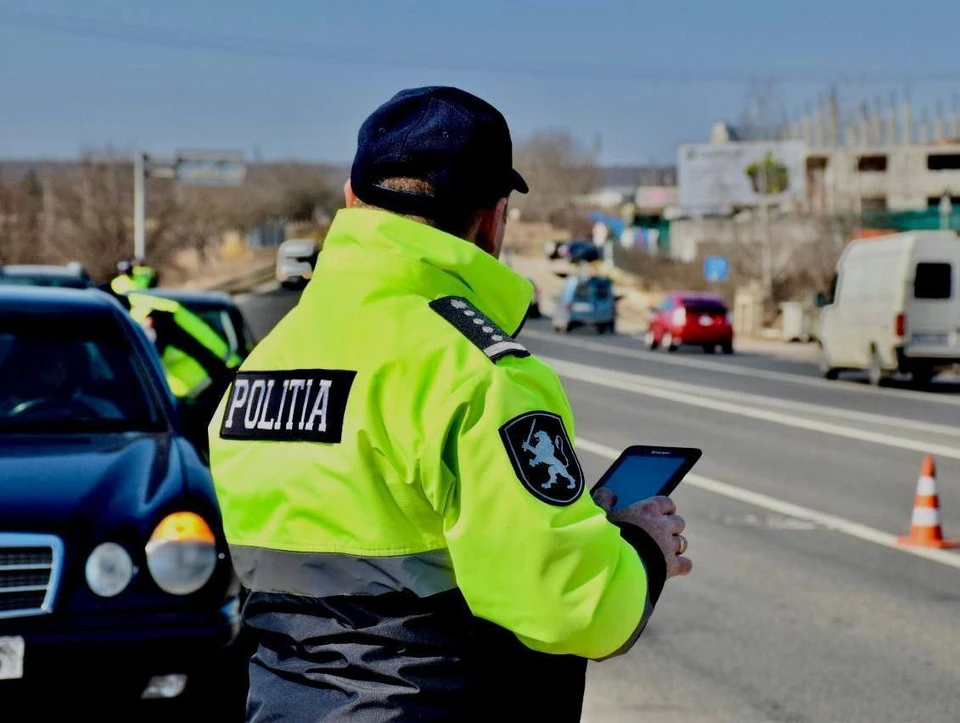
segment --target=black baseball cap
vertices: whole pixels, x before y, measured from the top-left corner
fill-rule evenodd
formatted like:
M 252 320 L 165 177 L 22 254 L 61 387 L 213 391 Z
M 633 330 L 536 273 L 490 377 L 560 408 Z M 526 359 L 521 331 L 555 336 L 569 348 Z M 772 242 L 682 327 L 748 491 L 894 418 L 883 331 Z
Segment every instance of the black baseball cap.
M 527 183 L 513 167 L 511 136 L 505 118 L 496 108 L 478 97 L 458 88 L 441 85 L 402 90 L 374 111 L 363 123 L 358 134 L 358 147 L 351 171 L 351 188 L 360 201 L 397 213 L 433 218 L 462 209 L 477 208 L 508 196 L 513 191 L 528 193 Z M 385 188 L 379 184 L 385 179 L 396 177 L 412 178 L 428 182 L 435 191 L 432 195 L 412 193 Z

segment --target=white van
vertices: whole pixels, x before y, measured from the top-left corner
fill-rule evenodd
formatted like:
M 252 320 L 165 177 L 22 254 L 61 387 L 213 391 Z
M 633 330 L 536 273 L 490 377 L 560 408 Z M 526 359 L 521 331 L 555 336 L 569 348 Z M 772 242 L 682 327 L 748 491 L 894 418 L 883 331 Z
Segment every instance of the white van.
M 276 263 L 276 278 L 284 288 L 293 289 L 303 289 L 311 278 L 319 253 L 319 244 L 311 238 L 296 238 L 284 241 L 278 248 Z
M 952 231 L 916 231 L 850 242 L 837 264 L 837 283 L 834 302 L 821 310 L 818 338 L 820 343 L 820 371 L 825 378 L 834 379 L 844 370 L 868 370 L 871 383 L 878 385 L 887 377 L 896 372 L 910 373 L 917 384 L 925 384 L 938 373 L 960 362 L 960 295 L 958 291 L 960 268 L 960 237 Z

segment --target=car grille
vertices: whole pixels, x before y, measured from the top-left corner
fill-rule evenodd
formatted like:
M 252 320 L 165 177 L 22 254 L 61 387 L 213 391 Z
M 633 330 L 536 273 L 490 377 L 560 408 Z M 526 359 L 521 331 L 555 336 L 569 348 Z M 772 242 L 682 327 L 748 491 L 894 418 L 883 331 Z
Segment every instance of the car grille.
M 18 533 L 0 533 L 0 618 L 20 617 L 45 614 L 51 612 L 60 576 L 63 556 L 63 544 L 56 536 Z

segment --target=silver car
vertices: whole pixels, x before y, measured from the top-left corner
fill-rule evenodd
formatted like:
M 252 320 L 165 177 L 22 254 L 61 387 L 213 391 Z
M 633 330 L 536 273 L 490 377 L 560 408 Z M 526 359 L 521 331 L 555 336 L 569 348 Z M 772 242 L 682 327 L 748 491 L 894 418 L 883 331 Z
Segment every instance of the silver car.
M 319 245 L 315 240 L 307 238 L 285 240 L 278 248 L 276 267 L 276 277 L 283 287 L 293 289 L 301 289 L 305 287 L 312 275 L 319 252 Z

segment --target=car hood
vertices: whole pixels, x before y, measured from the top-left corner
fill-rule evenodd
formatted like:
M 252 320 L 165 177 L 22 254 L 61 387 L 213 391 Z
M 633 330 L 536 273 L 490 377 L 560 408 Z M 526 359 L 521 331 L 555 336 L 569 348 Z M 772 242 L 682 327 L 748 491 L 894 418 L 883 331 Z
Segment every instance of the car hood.
M 134 524 L 150 515 L 151 509 L 162 505 L 166 499 L 183 493 L 185 482 L 183 458 L 179 451 L 179 442 L 170 434 L 128 433 L 130 434 L 35 436 L 8 435 L 0 439 L 0 530 L 15 531 L 51 532 L 65 537 L 77 532 L 90 531 L 108 520 L 110 525 Z

